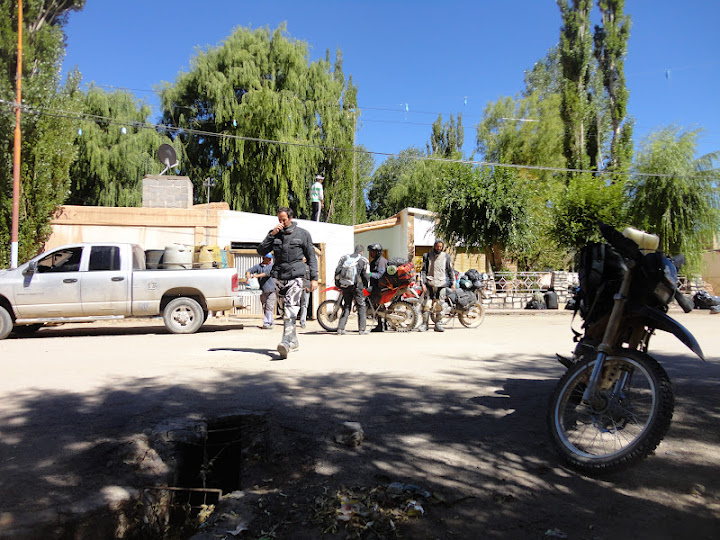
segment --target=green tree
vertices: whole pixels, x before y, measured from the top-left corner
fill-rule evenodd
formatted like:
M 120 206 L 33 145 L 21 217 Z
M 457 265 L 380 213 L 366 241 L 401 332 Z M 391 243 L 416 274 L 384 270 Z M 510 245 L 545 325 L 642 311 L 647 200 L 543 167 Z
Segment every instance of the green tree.
M 92 85 L 84 97 L 82 105 L 83 113 L 97 118 L 80 122 L 81 135 L 76 139 L 77 157 L 71 168 L 71 181 L 70 194 L 66 202 L 70 204 L 102 206 L 142 206 L 142 178 L 147 174 L 159 174 L 164 166 L 155 158 L 160 144 L 173 142 L 166 136 L 161 135 L 154 130 L 140 127 L 148 121 L 151 111 L 149 105 L 137 101 L 131 93 L 124 91 L 107 92 Z
M 591 77 L 592 43 L 592 34 L 590 30 L 590 11 L 592 7 L 592 0 L 572 0 L 572 7 L 568 4 L 568 0 L 557 0 L 561 13 L 563 25 L 560 33 L 559 56 L 562 70 L 561 89 L 561 114 L 565 127 L 564 140 L 564 153 L 569 169 L 587 169 L 590 162 L 586 147 L 586 142 L 589 114 L 589 88 Z
M 49 219 L 66 197 L 69 184 L 69 169 L 74 157 L 73 141 L 77 127 L 66 115 L 51 111 L 79 111 L 79 75 L 75 73 L 61 86 L 61 62 L 64 54 L 65 36 L 63 29 L 69 12 L 81 9 L 85 0 L 24 0 L 23 5 L 23 41 L 22 100 L 30 108 L 21 112 L 22 144 L 21 148 L 20 209 L 18 259 L 23 262 L 37 253 L 51 232 Z M 7 266 L 10 259 L 9 249 L 12 229 L 14 110 L 8 103 L 13 103 L 16 97 L 17 39 L 18 3 L 14 0 L 0 0 L 0 98 L 5 102 L 0 105 L 0 146 L 3 150 L 0 160 L 0 247 L 0 266 Z
M 627 118 L 627 104 L 629 96 L 624 74 L 624 58 L 627 53 L 627 43 L 630 33 L 630 17 L 624 14 L 624 0 L 599 0 L 598 4 L 602 19 L 602 26 L 595 26 L 594 43 L 594 55 L 597 60 L 608 102 L 611 136 L 609 161 L 606 167 L 612 171 L 627 172 L 631 163 L 633 151 L 632 138 L 632 124 Z
M 600 239 L 596 223 L 599 219 L 609 224 L 617 226 L 621 224 L 623 218 L 622 203 L 623 188 L 621 184 L 610 183 L 603 177 L 598 177 L 590 174 L 572 175 L 567 186 L 554 199 L 552 209 L 552 223 L 550 227 L 550 236 L 561 247 L 569 252 L 573 252 L 579 249 L 591 241 Z
M 447 164 L 440 190 L 437 210 L 439 215 L 437 229 L 439 233 L 451 243 L 469 247 L 477 247 L 485 250 L 487 258 L 494 270 L 502 269 L 502 253 L 512 254 L 524 250 L 530 239 L 529 233 L 530 228 L 527 197 L 525 191 L 518 187 L 519 179 L 515 170 L 506 168 L 474 167 L 464 164 Z
M 353 136 L 357 121 L 356 88 L 350 79 L 346 81 L 342 72 L 342 56 L 337 52 L 335 64 L 331 64 L 328 52 L 325 59 L 309 63 L 307 44 L 285 36 L 285 24 L 271 32 L 268 28 L 254 30 L 238 28 L 219 46 L 200 53 L 193 59 L 190 71 L 180 74 L 173 85 L 166 85 L 161 94 L 164 122 L 188 130 L 198 130 L 207 134 L 182 131 L 175 140 L 183 146 L 182 169 L 198 187 L 205 177 L 218 179 L 213 197 L 227 201 L 233 209 L 273 214 L 278 205 L 291 205 L 300 216 L 309 213 L 308 193 L 312 179 L 318 172 L 325 175 L 326 205 L 335 207 L 333 221 L 343 223 L 351 219 L 348 203 L 352 198 Z M 209 136 L 217 132 L 224 137 Z
M 462 114 L 457 114 L 457 123 L 451 114 L 449 122 L 443 124 L 441 114 L 432 125 L 432 133 L 430 141 L 427 145 L 427 155 L 448 158 L 458 158 L 462 156 L 462 150 L 464 139 L 464 129 L 462 123 Z
M 387 218 L 402 210 L 401 201 L 391 200 L 389 193 L 403 177 L 411 175 L 420 162 L 419 160 L 425 155 L 423 151 L 417 148 L 407 148 L 395 156 L 388 157 L 375 171 L 367 190 L 368 208 L 368 220 L 378 220 Z
M 642 144 L 637 156 L 634 171 L 650 176 L 632 176 L 625 186 L 628 203 L 628 222 L 634 226 L 658 235 L 660 239 L 660 249 L 671 254 L 683 253 L 687 256 L 690 270 L 696 272 L 700 270 L 702 253 L 712 242 L 720 227 L 720 196 L 718 192 L 719 171 L 713 164 L 720 159 L 720 151 L 695 158 L 699 130 L 683 131 L 674 125 L 651 134 Z

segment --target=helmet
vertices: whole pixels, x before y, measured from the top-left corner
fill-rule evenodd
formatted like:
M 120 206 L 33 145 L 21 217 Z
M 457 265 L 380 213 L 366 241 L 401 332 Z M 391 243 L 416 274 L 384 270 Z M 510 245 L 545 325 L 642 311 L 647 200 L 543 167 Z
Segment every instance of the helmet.
M 381 252 L 383 249 L 381 245 L 377 243 L 373 243 L 368 246 L 368 250 L 370 251 L 374 251 Z

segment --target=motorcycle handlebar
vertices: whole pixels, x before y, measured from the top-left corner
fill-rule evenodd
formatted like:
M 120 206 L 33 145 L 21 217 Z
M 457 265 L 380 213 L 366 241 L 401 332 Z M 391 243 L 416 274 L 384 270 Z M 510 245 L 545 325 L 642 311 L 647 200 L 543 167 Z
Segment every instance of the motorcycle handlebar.
M 597 224 L 602 235 L 623 257 L 636 261 L 639 260 L 642 254 L 637 243 L 625 236 L 614 228 L 598 220 Z
M 675 290 L 674 297 L 685 313 L 690 313 L 693 309 L 693 304 L 691 299 L 686 296 L 678 290 Z

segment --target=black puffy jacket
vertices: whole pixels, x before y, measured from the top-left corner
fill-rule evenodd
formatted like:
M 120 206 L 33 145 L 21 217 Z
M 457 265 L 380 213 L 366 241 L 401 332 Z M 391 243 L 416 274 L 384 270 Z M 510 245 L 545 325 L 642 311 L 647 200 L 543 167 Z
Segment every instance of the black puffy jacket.
M 264 255 L 272 251 L 274 255 L 274 261 L 271 276 L 276 279 L 287 280 L 305 276 L 306 266 L 302 257 L 306 258 L 311 280 L 318 280 L 318 265 L 310 233 L 304 229 L 298 227 L 293 221 L 290 226 L 282 230 L 276 235 L 268 234 L 258 247 L 257 251 L 260 255 Z

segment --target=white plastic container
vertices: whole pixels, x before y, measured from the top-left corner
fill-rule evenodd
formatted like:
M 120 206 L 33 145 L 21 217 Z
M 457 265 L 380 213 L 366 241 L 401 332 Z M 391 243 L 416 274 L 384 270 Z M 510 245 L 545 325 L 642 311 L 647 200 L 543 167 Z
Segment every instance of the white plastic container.
M 163 257 L 163 261 L 162 265 L 163 269 L 188 269 L 192 268 L 193 260 L 193 249 L 191 246 L 187 246 L 180 244 L 173 244 L 165 247 L 165 251 Z
M 631 227 L 628 227 L 623 230 L 623 235 L 636 242 L 643 253 L 653 252 L 657 250 L 659 243 L 659 236 L 645 232 Z

